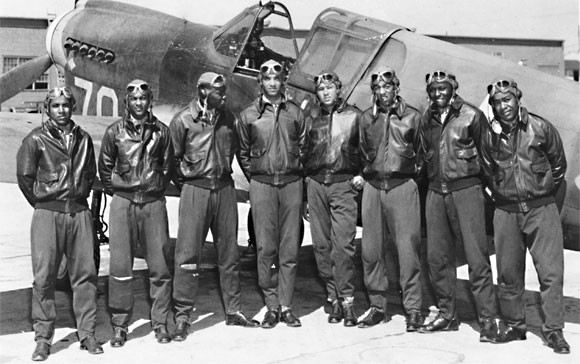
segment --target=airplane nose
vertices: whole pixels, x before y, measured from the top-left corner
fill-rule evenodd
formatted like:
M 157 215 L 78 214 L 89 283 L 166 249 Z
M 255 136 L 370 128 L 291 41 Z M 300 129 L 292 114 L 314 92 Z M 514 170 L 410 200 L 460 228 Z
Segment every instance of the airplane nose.
M 60 16 L 51 23 L 47 31 L 46 42 L 45 44 L 47 53 L 48 53 L 53 63 L 62 67 L 64 67 L 67 61 L 67 48 L 70 49 L 72 45 L 72 42 L 65 41 L 66 37 L 64 37 L 66 27 L 71 18 L 75 16 L 81 9 L 77 8 Z

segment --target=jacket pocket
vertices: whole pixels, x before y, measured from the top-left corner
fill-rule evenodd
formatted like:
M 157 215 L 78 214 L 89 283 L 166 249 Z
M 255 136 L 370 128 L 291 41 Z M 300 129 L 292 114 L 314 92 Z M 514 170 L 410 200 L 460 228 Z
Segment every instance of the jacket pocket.
M 46 184 L 58 181 L 59 177 L 59 176 L 58 172 L 52 171 L 39 171 L 37 177 L 38 181 Z
M 266 148 L 252 148 L 250 152 L 250 157 L 253 158 L 260 158 L 266 152 Z
M 183 158 L 186 163 L 193 164 L 197 163 L 205 159 L 206 155 L 206 153 L 205 151 L 201 151 L 201 152 L 192 153 L 188 155 L 185 155 L 184 158 Z
M 300 148 L 297 146 L 291 146 L 288 148 L 289 156 L 288 170 L 284 172 L 293 171 L 294 171 L 300 168 Z
M 547 171 L 550 170 L 550 165 L 548 161 L 544 160 L 536 163 L 531 164 L 531 170 L 533 173 L 540 174 L 546 174 Z
M 122 176 L 130 171 L 131 167 L 129 163 L 120 163 L 122 164 L 117 164 L 115 167 L 115 173 L 116 173 Z
M 207 151 L 198 151 L 200 152 L 191 153 L 184 156 L 180 168 L 182 173 L 184 177 L 194 177 L 199 174 L 200 164 L 206 159 Z
M 464 149 L 460 149 L 455 151 L 455 154 L 458 159 L 464 159 L 466 160 L 471 159 L 477 156 L 478 155 L 477 150 L 474 146 L 473 148 Z
M 40 170 L 37 174 L 37 180 L 34 185 L 34 193 L 38 199 L 42 199 L 55 194 L 63 187 L 59 181 L 59 172 L 52 170 Z
M 553 190 L 555 186 L 551 170 L 551 167 L 548 161 L 544 159 L 530 165 L 535 184 L 536 185 L 532 187 L 537 190 L 535 192 L 539 195 Z
M 478 154 L 477 150 L 474 146 L 470 148 L 466 148 L 460 149 L 455 150 L 455 154 L 457 166 L 457 176 L 458 178 L 476 175 L 479 173 L 479 163 L 477 158 Z
M 404 148 L 406 149 L 397 149 L 397 154 L 405 158 L 410 159 L 415 157 L 416 155 L 415 151 L 409 148 Z
M 397 161 L 393 161 L 393 172 L 400 171 L 398 172 L 409 174 L 416 174 L 416 155 L 415 151 L 411 148 L 395 148 L 396 157 Z

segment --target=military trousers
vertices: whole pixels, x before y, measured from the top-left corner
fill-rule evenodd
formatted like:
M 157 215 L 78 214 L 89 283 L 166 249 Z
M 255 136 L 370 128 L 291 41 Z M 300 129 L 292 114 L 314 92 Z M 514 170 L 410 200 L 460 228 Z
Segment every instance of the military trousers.
M 440 193 L 432 190 L 428 191 L 426 203 L 427 243 L 427 257 L 430 271 L 429 275 L 441 316 L 448 320 L 457 317 L 456 294 L 456 244 L 463 244 L 466 260 L 469 267 L 469 277 L 479 319 L 495 319 L 497 315 L 497 308 L 491 266 L 489 257 L 490 251 L 485 230 L 484 198 L 481 184 L 448 193 Z
M 381 309 L 386 309 L 386 292 L 388 288 L 387 266 L 386 259 L 388 233 L 392 235 L 399 259 L 400 275 L 400 282 L 403 293 L 403 305 L 407 313 L 419 313 L 422 305 L 422 287 L 420 253 L 421 241 L 419 196 L 417 186 L 414 180 L 410 180 L 390 190 L 377 189 L 369 183 L 365 184 L 362 201 L 362 219 L 363 223 L 362 246 L 362 257 L 364 272 L 364 279 L 370 301 L 371 306 Z
M 94 258 L 94 247 L 95 241 L 92 216 L 88 209 L 74 214 L 58 212 L 42 209 L 35 209 L 33 214 L 31 228 L 31 254 L 34 279 L 32 293 L 32 305 L 31 316 L 35 333 L 35 341 L 51 344 L 53 339 L 56 319 L 55 292 L 55 286 L 60 265 L 63 255 L 67 257 L 67 269 L 73 293 L 73 308 L 80 342 L 95 331 L 97 301 L 97 273 Z
M 353 259 L 355 252 L 354 240 L 356 233 L 357 211 L 357 203 L 356 199 L 358 192 L 351 187 L 350 180 L 328 184 L 323 184 L 311 178 L 308 183 L 307 191 L 308 209 L 310 216 L 310 227 L 313 246 L 319 274 L 326 286 L 327 298 L 332 301 L 342 298 L 354 296 L 354 280 L 355 268 Z
M 279 306 L 291 307 L 296 274 L 300 232 L 301 206 L 303 199 L 303 191 L 302 180 L 295 181 L 281 186 L 277 186 L 264 183 L 252 179 L 250 183 L 250 198 L 257 242 L 257 257 L 258 281 L 264 295 L 266 305 L 269 310 L 277 310 Z
M 240 310 L 239 254 L 237 240 L 238 216 L 236 194 L 233 184 L 221 188 L 217 190 L 211 190 L 186 184 L 182 188 L 179 207 L 179 224 L 175 255 L 175 273 L 173 287 L 173 295 L 176 312 L 175 316 L 177 322 L 189 320 L 197 296 L 199 283 L 199 267 L 203 244 L 210 229 L 217 254 L 221 291 L 226 313 L 231 314 Z
M 172 278 L 169 265 L 172 259 L 169 241 L 168 221 L 165 197 L 154 201 L 141 204 L 134 202 L 114 194 L 111 202 L 109 219 L 110 225 L 110 239 L 109 308 L 111 312 L 113 326 L 126 330 L 131 318 L 134 304 L 133 289 L 133 266 L 136 250 L 138 246 L 142 249 L 149 271 L 150 296 L 152 301 L 151 308 L 151 321 L 154 329 L 167 323 L 167 317 L 171 308 L 171 300 Z
M 562 225 L 555 203 L 546 205 L 534 208 L 525 213 L 505 211 L 500 209 L 495 209 L 494 220 L 494 228 L 498 273 L 498 295 L 502 317 L 510 325 L 526 331 L 525 315 L 526 303 L 524 299 L 525 286 L 526 250 L 529 250 L 540 284 L 541 305 L 545 318 L 542 328 L 543 333 L 564 329 L 563 280 L 564 269 Z

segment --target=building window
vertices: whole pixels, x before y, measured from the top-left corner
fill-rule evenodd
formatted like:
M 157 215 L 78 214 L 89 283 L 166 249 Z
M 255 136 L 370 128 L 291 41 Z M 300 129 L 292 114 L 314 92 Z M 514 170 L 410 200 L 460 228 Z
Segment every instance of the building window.
M 65 86 L 66 84 L 66 78 L 64 74 L 59 71 L 58 72 L 58 86 Z
M 492 54 L 492 56 L 499 57 L 504 57 L 504 53 L 501 51 L 494 51 L 490 54 Z
M 3 57 L 3 74 L 24 63 L 28 61 L 33 59 L 33 57 Z M 33 83 L 26 88 L 28 90 L 44 90 L 48 89 L 48 82 L 49 76 L 48 71 L 40 76 L 38 80 Z

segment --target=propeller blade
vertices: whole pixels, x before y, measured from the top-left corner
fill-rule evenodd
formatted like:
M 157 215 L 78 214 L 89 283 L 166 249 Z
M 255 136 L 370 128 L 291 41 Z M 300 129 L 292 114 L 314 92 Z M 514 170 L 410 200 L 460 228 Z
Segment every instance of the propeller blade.
M 52 64 L 49 54 L 45 54 L 45 55 L 35 58 L 20 65 L 0 76 L 0 104 L 23 90 L 37 80 Z

